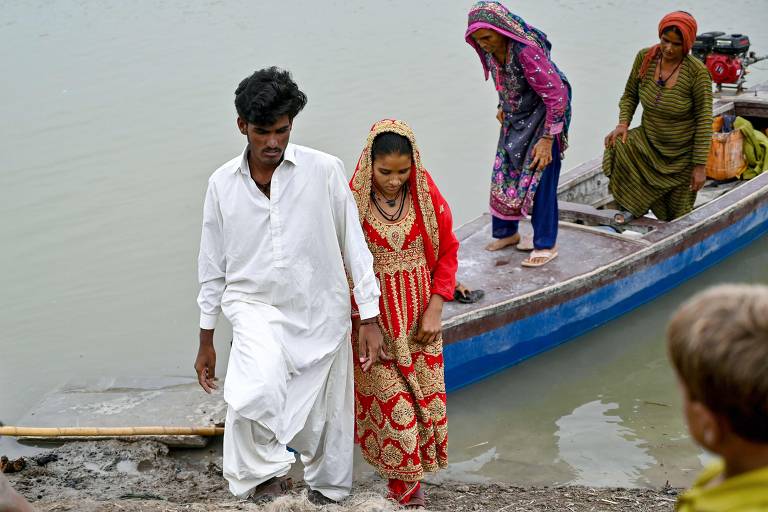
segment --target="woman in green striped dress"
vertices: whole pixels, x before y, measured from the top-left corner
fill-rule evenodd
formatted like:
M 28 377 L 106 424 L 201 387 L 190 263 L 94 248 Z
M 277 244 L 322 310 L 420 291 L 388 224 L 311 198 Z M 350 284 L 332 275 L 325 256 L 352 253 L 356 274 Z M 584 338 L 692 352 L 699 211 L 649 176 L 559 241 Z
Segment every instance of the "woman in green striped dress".
M 624 223 L 635 217 L 641 217 L 650 209 L 658 219 L 666 221 L 674 219 L 691 211 L 698 191 L 705 182 L 705 166 L 712 136 L 712 93 L 711 78 L 704 64 L 689 53 L 696 36 L 697 24 L 689 13 L 678 11 L 666 15 L 659 24 L 660 43 L 637 54 L 620 103 L 619 125 L 605 137 L 603 171 L 609 178 L 609 190 L 623 211 L 616 216 L 617 223 Z M 640 126 L 631 130 L 627 129 L 639 103 L 643 105 L 643 112 Z

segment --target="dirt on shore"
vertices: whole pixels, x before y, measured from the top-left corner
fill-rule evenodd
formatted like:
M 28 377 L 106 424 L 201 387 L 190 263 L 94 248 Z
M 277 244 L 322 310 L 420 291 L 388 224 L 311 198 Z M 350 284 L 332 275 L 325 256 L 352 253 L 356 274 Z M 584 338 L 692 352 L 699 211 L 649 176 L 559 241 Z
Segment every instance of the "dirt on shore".
M 293 511 L 310 512 L 320 510 L 306 500 L 306 490 L 300 482 L 292 494 L 269 504 L 261 506 L 239 500 L 231 495 L 221 474 L 221 457 L 214 457 L 204 462 L 173 456 L 165 445 L 154 441 L 129 442 L 110 440 L 67 443 L 39 457 L 26 459 L 26 467 L 19 472 L 6 475 L 14 487 L 41 511 L 115 512 L 119 511 L 156 512 L 258 510 L 273 512 Z M 502 483 L 478 484 L 445 482 L 425 485 L 429 511 L 529 511 L 673 511 L 678 489 L 656 489 L 591 488 L 573 486 L 524 488 Z M 384 499 L 385 483 L 382 479 L 371 479 L 355 482 L 351 496 L 339 504 L 322 507 L 326 511 L 389 511 L 397 508 Z

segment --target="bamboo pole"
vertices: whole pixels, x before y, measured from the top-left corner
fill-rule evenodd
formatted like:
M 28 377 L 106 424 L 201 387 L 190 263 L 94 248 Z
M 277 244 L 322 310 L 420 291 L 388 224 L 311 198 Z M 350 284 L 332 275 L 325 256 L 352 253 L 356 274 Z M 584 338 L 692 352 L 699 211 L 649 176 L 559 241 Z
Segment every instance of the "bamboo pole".
M 205 427 L 178 427 L 156 426 L 134 427 L 53 427 L 49 428 L 29 427 L 0 426 L 0 436 L 25 437 L 112 437 L 135 436 L 155 436 L 172 435 L 219 436 L 224 434 L 224 427 L 209 426 Z

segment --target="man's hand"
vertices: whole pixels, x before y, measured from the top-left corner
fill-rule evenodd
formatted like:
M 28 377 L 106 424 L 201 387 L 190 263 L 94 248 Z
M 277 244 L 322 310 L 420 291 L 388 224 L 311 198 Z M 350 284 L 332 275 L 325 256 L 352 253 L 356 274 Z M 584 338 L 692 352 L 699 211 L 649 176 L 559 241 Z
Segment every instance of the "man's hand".
M 418 330 L 415 336 L 415 341 L 419 343 L 426 344 L 432 343 L 437 339 L 441 332 L 442 326 L 441 319 L 444 300 L 440 295 L 432 295 L 428 305 L 420 321 Z
M 700 164 L 693 167 L 690 189 L 692 191 L 698 191 L 704 186 L 706 179 L 706 169 L 704 164 Z
M 218 389 L 215 379 L 216 354 L 213 342 L 214 330 L 200 329 L 200 340 L 198 352 L 194 367 L 198 377 L 198 382 L 205 391 L 210 394 L 214 390 Z
M 504 114 L 503 110 L 502 108 L 498 108 L 497 114 L 496 117 L 500 124 L 503 124 Z
M 531 168 L 536 171 L 544 170 L 552 161 L 552 151 L 553 139 L 549 137 L 543 137 L 538 140 L 533 149 L 532 156 Z
M 366 324 L 360 324 L 358 334 L 358 348 L 359 362 L 362 366 L 362 371 L 368 371 L 373 365 L 381 360 L 390 360 L 391 356 L 385 352 L 384 347 L 383 336 L 378 323 L 370 323 Z

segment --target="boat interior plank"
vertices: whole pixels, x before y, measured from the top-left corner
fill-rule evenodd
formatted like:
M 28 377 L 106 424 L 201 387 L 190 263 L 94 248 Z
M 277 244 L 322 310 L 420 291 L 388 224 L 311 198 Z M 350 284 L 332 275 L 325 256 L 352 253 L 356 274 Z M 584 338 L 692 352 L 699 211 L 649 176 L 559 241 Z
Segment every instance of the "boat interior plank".
M 485 250 L 485 246 L 492 241 L 490 234 L 490 216 L 486 214 L 471 223 L 474 232 L 462 239 L 459 254 L 459 270 L 457 279 L 470 289 L 485 289 L 485 298 L 474 304 L 462 304 L 455 301 L 446 304 L 443 311 L 443 320 L 506 301 L 556 285 L 572 278 L 598 269 L 616 260 L 631 254 L 646 246 L 646 242 L 623 238 L 619 234 L 604 233 L 594 229 L 586 229 L 561 221 L 558 238 L 558 257 L 539 269 L 522 267 L 521 263 L 530 253 L 519 251 L 512 247 L 493 252 Z M 521 233 L 531 235 L 532 229 L 529 220 L 522 220 Z

